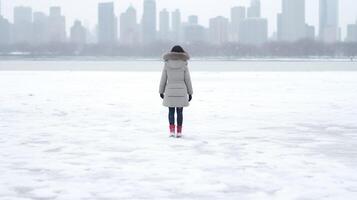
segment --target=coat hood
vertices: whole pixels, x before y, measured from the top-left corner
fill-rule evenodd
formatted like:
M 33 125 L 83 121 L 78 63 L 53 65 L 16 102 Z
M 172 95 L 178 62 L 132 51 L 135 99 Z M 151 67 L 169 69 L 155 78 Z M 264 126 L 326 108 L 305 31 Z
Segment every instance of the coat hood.
M 166 53 L 163 57 L 163 58 L 165 61 L 172 60 L 179 60 L 186 61 L 190 59 L 190 57 L 186 52 L 182 53 L 172 52 L 168 52 L 170 53 Z

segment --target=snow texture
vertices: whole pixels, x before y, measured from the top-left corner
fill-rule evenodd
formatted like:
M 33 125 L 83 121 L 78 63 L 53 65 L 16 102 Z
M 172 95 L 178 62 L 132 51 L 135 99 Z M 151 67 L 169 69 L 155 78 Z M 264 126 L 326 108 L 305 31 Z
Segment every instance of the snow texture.
M 192 72 L 192 78 L 195 92 L 191 106 L 184 110 L 184 139 L 168 138 L 167 109 L 162 106 L 158 93 L 159 72 L 61 71 L 38 71 L 18 72 L 2 71 L 0 78 L 0 200 L 50 200 L 103 199 L 107 200 L 130 199 L 266 199 L 357 199 L 357 72 Z

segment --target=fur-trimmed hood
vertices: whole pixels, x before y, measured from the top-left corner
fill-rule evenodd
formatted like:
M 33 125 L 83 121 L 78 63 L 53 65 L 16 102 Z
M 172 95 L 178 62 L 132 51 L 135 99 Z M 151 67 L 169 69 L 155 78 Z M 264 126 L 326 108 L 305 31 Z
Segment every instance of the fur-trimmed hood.
M 163 58 L 165 61 L 172 60 L 181 60 L 186 61 L 190 59 L 190 57 L 186 52 L 182 53 L 172 52 L 168 52 L 170 53 L 166 53 L 163 57 Z

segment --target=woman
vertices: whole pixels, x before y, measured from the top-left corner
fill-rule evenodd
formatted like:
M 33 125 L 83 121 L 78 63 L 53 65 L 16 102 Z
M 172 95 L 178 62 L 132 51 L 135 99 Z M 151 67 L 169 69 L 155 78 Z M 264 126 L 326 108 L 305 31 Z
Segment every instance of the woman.
M 177 114 L 177 132 L 176 137 L 178 138 L 182 137 L 183 110 L 183 107 L 189 106 L 189 101 L 191 101 L 193 92 L 190 75 L 188 68 L 188 60 L 190 59 L 189 55 L 185 52 L 181 46 L 174 46 L 170 52 L 164 55 L 165 65 L 162 74 L 159 91 L 160 96 L 163 100 L 163 105 L 169 108 L 170 137 L 175 137 L 175 109 Z

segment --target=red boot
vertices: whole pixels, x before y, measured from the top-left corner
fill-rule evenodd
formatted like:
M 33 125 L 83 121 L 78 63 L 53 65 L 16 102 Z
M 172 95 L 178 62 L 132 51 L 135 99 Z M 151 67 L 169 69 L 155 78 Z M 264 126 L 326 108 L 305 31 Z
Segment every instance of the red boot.
M 177 126 L 177 133 L 176 137 L 179 138 L 183 137 L 182 136 L 182 126 Z
M 170 130 L 170 137 L 175 137 L 175 125 L 171 125 L 169 126 Z

